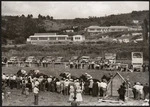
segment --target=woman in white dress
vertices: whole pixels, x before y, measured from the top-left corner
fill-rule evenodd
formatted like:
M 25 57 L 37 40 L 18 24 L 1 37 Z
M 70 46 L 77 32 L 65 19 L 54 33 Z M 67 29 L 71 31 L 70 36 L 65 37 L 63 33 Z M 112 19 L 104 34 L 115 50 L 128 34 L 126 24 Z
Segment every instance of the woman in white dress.
M 74 94 L 75 90 L 74 86 L 71 85 L 70 87 L 69 94 L 70 92 L 69 101 L 73 101 L 74 99 L 73 100 L 74 96 L 75 92 Z
M 80 86 L 78 86 L 76 92 L 76 97 L 77 99 L 75 100 L 79 103 L 83 101 L 82 97 L 82 93 L 81 95 L 82 91 Z

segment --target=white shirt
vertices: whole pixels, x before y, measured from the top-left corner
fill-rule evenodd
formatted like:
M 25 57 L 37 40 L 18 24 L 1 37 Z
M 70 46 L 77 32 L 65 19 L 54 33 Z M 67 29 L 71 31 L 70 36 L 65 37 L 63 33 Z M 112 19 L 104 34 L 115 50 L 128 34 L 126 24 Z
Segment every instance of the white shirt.
M 92 88 L 93 87 L 93 83 L 95 82 L 91 81 L 90 80 L 89 88 Z
M 107 83 L 103 82 L 101 82 L 100 85 L 100 87 L 105 88 L 107 88 Z
M 37 87 L 34 87 L 33 89 L 33 93 L 38 94 L 39 90 Z
M 5 80 L 6 79 L 6 75 L 2 75 L 2 79 Z
M 76 82 L 74 83 L 76 87 L 80 86 L 80 83 L 78 82 Z
M 16 76 L 14 74 L 13 79 L 14 80 L 16 80 Z
M 70 82 L 69 81 L 65 81 L 64 84 L 65 88 L 66 87 L 68 86 Z
M 6 76 L 6 80 L 10 79 L 9 78 L 9 76 Z
M 58 86 L 60 86 L 61 82 L 59 81 L 57 81 L 56 84 Z
M 47 81 L 50 83 L 52 80 L 52 78 L 47 78 Z
M 143 93 L 143 87 L 144 86 L 140 85 L 139 90 L 142 95 Z
M 141 85 L 136 85 L 132 88 L 134 88 L 139 91 L 140 91 L 141 95 L 143 92 L 143 86 Z
M 35 81 L 35 84 L 33 85 L 38 86 L 39 85 L 39 81 Z
M 132 87 L 136 89 L 136 90 L 140 90 L 140 85 L 135 85 Z

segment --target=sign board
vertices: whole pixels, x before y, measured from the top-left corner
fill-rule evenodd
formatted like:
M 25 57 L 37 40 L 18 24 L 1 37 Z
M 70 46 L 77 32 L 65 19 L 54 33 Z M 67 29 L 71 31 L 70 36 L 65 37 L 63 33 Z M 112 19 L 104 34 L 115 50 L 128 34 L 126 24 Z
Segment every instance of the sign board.
M 133 68 L 142 68 L 143 62 L 143 53 L 141 52 L 132 52 L 132 62 Z
M 114 53 L 105 53 L 105 59 L 110 61 L 112 63 L 116 63 L 116 54 Z

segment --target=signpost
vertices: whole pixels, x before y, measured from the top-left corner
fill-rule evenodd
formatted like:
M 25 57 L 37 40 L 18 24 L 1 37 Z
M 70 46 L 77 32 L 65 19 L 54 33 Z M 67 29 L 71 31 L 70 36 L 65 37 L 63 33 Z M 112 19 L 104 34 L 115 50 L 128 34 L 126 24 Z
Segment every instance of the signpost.
M 142 71 L 143 59 L 143 52 L 132 52 L 132 61 L 133 69 L 140 69 L 140 71 Z

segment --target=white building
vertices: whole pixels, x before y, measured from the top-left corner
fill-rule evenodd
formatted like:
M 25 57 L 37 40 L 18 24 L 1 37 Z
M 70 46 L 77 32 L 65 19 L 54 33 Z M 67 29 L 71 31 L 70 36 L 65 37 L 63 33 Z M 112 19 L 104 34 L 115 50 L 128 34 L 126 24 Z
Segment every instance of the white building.
M 73 42 L 81 42 L 85 40 L 85 36 L 81 35 L 74 35 L 73 38 Z
M 65 32 L 69 33 L 70 32 L 74 32 L 74 30 L 65 30 Z
M 86 31 L 90 33 L 102 33 L 113 32 L 124 31 L 128 31 L 129 29 L 129 27 L 125 26 L 113 26 L 105 27 L 95 26 L 91 26 L 87 28 L 86 27 Z
M 56 33 L 34 33 L 36 34 L 32 35 L 28 38 L 27 39 L 27 43 L 35 44 L 44 43 L 54 42 L 58 42 L 61 41 L 59 42 L 67 41 L 68 35 L 56 35 Z

